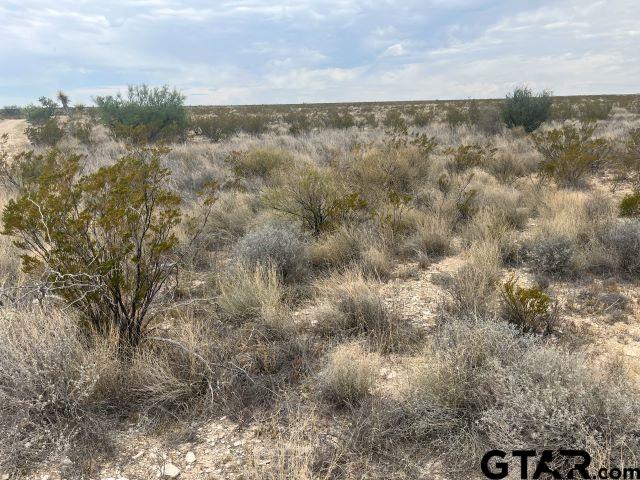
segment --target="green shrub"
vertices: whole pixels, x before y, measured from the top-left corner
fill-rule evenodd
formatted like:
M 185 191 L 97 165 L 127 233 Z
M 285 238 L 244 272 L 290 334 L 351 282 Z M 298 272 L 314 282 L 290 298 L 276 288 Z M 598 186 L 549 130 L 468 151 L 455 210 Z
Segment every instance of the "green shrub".
M 469 119 L 468 118 L 464 111 L 452 105 L 446 106 L 445 115 L 445 122 L 451 127 L 456 127 L 464 123 L 467 123 Z
M 289 132 L 293 135 L 299 135 L 304 134 L 309 132 L 316 126 L 314 121 L 306 114 L 302 112 L 291 112 L 285 117 L 285 121 L 289 124 Z
M 56 112 L 59 107 L 55 101 L 43 96 L 39 98 L 40 106 L 31 104 L 25 107 L 23 111 L 26 119 L 29 124 L 41 124 L 46 122 L 50 119 L 55 116 Z
M 569 274 L 572 270 L 572 260 L 574 252 L 574 245 L 570 238 L 560 235 L 553 236 L 542 236 L 533 240 L 526 255 L 535 273 L 539 273 L 562 276 Z
M 620 171 L 621 177 L 630 179 L 636 188 L 640 188 L 640 128 L 636 128 L 630 132 L 625 144 L 622 154 L 619 158 L 618 168 Z
M 613 102 L 598 99 L 596 100 L 590 100 L 580 105 L 579 112 L 579 117 L 587 121 L 594 121 L 607 119 L 613 107 Z
M 171 90 L 167 86 L 156 88 L 151 88 L 145 85 L 129 86 L 127 98 L 123 97 L 120 93 L 115 96 L 96 97 L 96 102 L 102 122 L 119 138 L 125 138 L 139 142 L 153 142 L 161 140 L 168 141 L 183 138 L 187 134 L 188 122 L 187 112 L 184 106 L 185 97 L 175 89 Z
M 41 123 L 34 124 L 27 126 L 25 132 L 29 140 L 33 145 L 54 147 L 64 136 L 65 132 L 60 126 L 57 119 L 53 117 Z
M 175 230 L 181 220 L 180 209 L 181 199 L 166 188 L 170 171 L 160 166 L 161 149 L 144 149 L 129 153 L 114 164 L 89 174 L 82 174 L 82 158 L 78 155 L 64 155 L 54 149 L 43 155 L 25 155 L 14 169 L 18 169 L 19 196 L 7 203 L 2 214 L 3 234 L 13 236 L 16 246 L 23 250 L 23 269 L 27 272 L 37 272 L 45 276 L 47 289 L 58 294 L 83 313 L 98 331 L 106 333 L 113 329 L 118 332 L 123 346 L 136 347 L 143 336 L 149 310 L 159 292 L 176 271 L 178 239 Z
M 592 138 L 596 125 L 589 123 L 578 126 L 571 124 L 565 124 L 560 128 L 532 135 L 535 147 L 543 155 L 543 160 L 540 165 L 541 174 L 552 178 L 562 185 L 579 185 L 585 175 L 600 163 L 605 160 L 608 154 L 609 146 L 606 140 Z
M 640 190 L 630 194 L 625 195 L 621 201 L 619 207 L 621 217 L 640 217 Z
M 521 126 L 529 133 L 534 131 L 544 122 L 549 118 L 551 109 L 552 101 L 551 91 L 544 91 L 534 95 L 530 88 L 526 87 L 516 87 L 513 92 L 507 95 L 502 110 L 502 118 L 508 128 Z
M 366 204 L 357 193 L 346 193 L 340 184 L 336 182 L 331 172 L 314 168 L 303 168 L 287 174 L 281 186 L 274 187 L 266 191 L 263 197 L 263 201 L 266 206 L 284 215 L 301 222 L 304 228 L 315 235 L 319 235 L 323 232 L 336 226 L 344 219 L 349 212 L 360 210 L 364 208 Z
M 10 105 L 0 108 L 0 117 L 6 119 L 16 119 L 20 118 L 23 114 L 23 110 L 19 106 L 15 105 Z
M 529 332 L 545 334 L 551 333 L 553 327 L 557 319 L 557 308 L 552 302 L 549 296 L 538 288 L 528 288 L 522 287 L 517 284 L 517 278 L 513 275 L 503 284 L 501 291 L 503 303 L 503 316 L 507 321 L 516 325 L 524 331 Z
M 194 117 L 191 121 L 191 127 L 196 134 L 204 136 L 215 142 L 227 139 L 242 132 L 251 135 L 255 136 L 268 132 L 269 118 L 264 115 L 244 113 L 237 114 L 237 113 L 223 111 L 215 114 L 206 116 L 200 115 Z
M 461 145 L 455 149 L 451 147 L 444 152 L 452 156 L 451 169 L 456 172 L 461 172 L 472 168 L 491 163 L 493 160 L 497 150 L 488 145 L 484 146 L 471 144 L 472 145 Z
M 293 164 L 293 157 L 291 153 L 283 150 L 261 148 L 243 152 L 233 151 L 225 161 L 227 162 L 238 176 L 243 177 L 259 177 L 266 178 L 275 171 Z
M 406 132 L 407 128 L 407 124 L 400 111 L 395 109 L 389 109 L 386 113 L 383 122 L 384 126 L 397 132 Z
M 347 111 L 342 113 L 336 110 L 331 110 L 327 115 L 324 122 L 326 128 L 341 129 L 347 129 L 355 126 L 356 124 L 354 117 Z
M 419 110 L 413 114 L 413 125 L 420 127 L 425 127 L 433 121 L 434 116 L 430 110 Z

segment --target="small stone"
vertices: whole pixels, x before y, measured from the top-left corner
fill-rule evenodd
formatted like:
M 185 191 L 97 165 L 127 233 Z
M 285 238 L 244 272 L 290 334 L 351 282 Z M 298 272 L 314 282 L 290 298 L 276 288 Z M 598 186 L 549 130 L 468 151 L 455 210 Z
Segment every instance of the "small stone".
M 243 442 L 242 440 L 238 440 L 234 442 L 233 441 L 233 446 L 236 447 L 240 446 L 244 443 Z
M 140 450 L 139 452 L 132 456 L 132 460 L 136 460 L 142 456 L 143 456 L 145 452 L 144 450 Z
M 167 463 L 162 467 L 161 472 L 160 471 L 162 477 L 169 478 L 175 478 L 179 476 L 181 472 L 181 470 L 176 466 L 171 463 Z
M 9 474 L 2 474 L 1 479 L 2 480 L 9 480 Z
M 196 461 L 196 457 L 194 453 L 195 452 L 189 451 L 185 456 L 185 460 L 187 464 L 191 464 L 195 462 Z

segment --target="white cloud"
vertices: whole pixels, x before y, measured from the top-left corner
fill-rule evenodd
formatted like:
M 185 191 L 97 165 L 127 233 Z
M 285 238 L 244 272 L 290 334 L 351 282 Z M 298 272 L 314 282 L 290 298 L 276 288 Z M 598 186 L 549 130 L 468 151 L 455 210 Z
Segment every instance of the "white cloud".
M 124 88 L 127 83 L 173 84 L 184 90 L 191 103 L 252 103 L 307 101 L 454 98 L 501 96 L 516 83 L 527 82 L 536 88 L 551 88 L 558 94 L 637 92 L 640 73 L 640 17 L 635 0 L 534 0 L 527 2 L 476 0 L 113 0 L 107 4 L 93 0 L 4 0 L 0 6 L 0 62 L 4 68 L 0 83 L 0 103 L 27 102 L 63 87 L 74 97 L 86 102 L 96 95 Z

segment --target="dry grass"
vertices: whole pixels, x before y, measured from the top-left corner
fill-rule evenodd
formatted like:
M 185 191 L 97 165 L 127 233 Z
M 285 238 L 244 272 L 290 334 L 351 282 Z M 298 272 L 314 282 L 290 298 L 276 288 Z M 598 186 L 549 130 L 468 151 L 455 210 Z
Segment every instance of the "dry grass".
M 358 404 L 371 394 L 377 372 L 375 356 L 367 353 L 360 344 L 345 344 L 337 347 L 330 353 L 326 365 L 320 374 L 319 380 L 320 390 L 324 398 L 337 405 L 353 406 Z
M 58 462 L 66 454 L 79 466 L 83 455 L 92 460 L 91 445 L 108 445 L 108 438 L 135 419 L 148 426 L 206 422 L 225 413 L 259 427 L 269 448 L 244 466 L 247 479 L 431 478 L 433 465 L 456 465 L 453 479 L 472 476 L 478 457 L 489 448 L 587 447 L 597 465 L 637 461 L 640 402 L 623 366 L 593 361 L 578 349 L 562 317 L 578 311 L 601 337 L 616 337 L 598 318 L 616 302 L 619 318 L 637 316 L 640 232 L 637 218 L 619 219 L 618 200 L 633 189 L 633 176 L 615 164 L 599 163 L 586 172 L 582 191 L 567 190 L 539 176 L 541 157 L 525 132 L 465 122 L 453 126 L 444 121 L 453 107 L 466 119 L 470 110 L 466 101 L 434 104 L 273 107 L 251 112 L 269 122 L 267 134 L 238 134 L 215 143 L 200 138 L 172 146 L 164 162 L 173 173 L 172 188 L 185 199 L 184 210 L 201 220 L 195 193 L 206 181 L 217 180 L 221 190 L 202 235 L 191 248 L 195 262 L 180 264 L 179 288 L 167 287 L 164 297 L 176 300 L 154 316 L 150 333 L 134 356 L 123 358 L 112 339 L 90 334 L 72 308 L 46 294 L 41 307 L 17 311 L 16 295 L 38 279 L 19 271 L 19 250 L 0 237 L 0 430 L 0 470 L 18 478 L 43 461 Z M 500 320 L 500 287 L 512 272 L 527 285 L 540 280 L 551 298 L 559 300 L 562 335 L 530 336 Z M 88 170 L 111 164 L 127 150 L 97 126 L 91 147 L 65 140 L 59 148 L 85 154 Z M 617 107 L 598 126 L 593 137 L 607 139 L 621 156 L 630 131 L 640 126 L 640 116 Z M 595 300 L 574 294 L 582 282 L 619 284 L 618 295 Z M 447 152 L 467 144 L 497 149 L 468 164 Z M 410 135 L 390 135 L 381 125 L 391 107 L 408 123 Z M 328 129 L 321 126 L 333 111 L 352 115 L 359 127 Z M 300 212 L 308 213 L 310 201 L 327 215 L 317 230 Z M 300 121 L 304 115 L 312 125 L 306 133 L 289 134 L 290 121 Z M 616 333 L 634 349 L 636 332 L 616 324 Z M 415 133 L 438 142 L 432 148 L 415 141 Z M 580 113 L 587 99 L 571 99 L 573 112 Z M 495 101 L 482 101 L 480 111 L 496 109 Z M 399 290 L 405 305 L 387 296 Z M 269 208 L 295 206 L 293 214 Z M 11 194 L 0 188 L 0 206 Z M 446 279 L 444 296 L 436 279 Z M 310 173 L 319 175 L 300 188 Z M 543 131 L 561 125 L 550 121 Z M 286 226 L 274 220 L 284 215 Z
M 238 264 L 230 267 L 222 276 L 219 281 L 219 292 L 217 303 L 223 315 L 232 322 L 240 324 L 246 321 L 266 317 L 270 311 L 277 310 L 283 298 L 283 290 L 275 267 L 259 265 L 251 267 Z

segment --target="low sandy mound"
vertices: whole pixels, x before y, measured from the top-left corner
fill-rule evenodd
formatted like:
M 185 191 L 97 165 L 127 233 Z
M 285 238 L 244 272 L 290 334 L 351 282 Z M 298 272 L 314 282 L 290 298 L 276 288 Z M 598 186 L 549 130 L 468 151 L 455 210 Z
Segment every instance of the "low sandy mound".
M 5 120 L 0 120 L 0 137 L 6 133 L 8 136 L 8 142 L 6 147 L 9 152 L 15 152 L 25 148 L 28 146 L 28 140 L 25 134 L 25 130 L 27 125 L 25 119 L 9 119 Z

